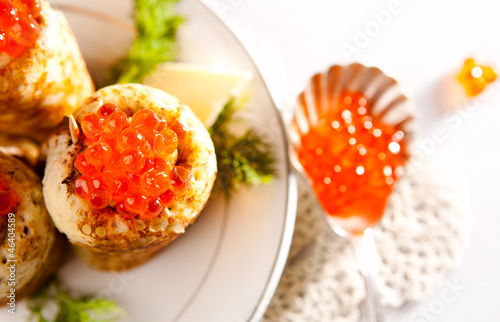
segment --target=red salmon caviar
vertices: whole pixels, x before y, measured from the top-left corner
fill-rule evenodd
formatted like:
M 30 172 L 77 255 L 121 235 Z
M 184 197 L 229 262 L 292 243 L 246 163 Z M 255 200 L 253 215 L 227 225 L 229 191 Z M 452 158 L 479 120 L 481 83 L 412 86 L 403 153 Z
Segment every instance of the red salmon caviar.
M 82 130 L 87 139 L 92 140 L 92 141 L 96 139 L 97 139 L 97 135 L 102 132 L 103 128 L 103 122 L 99 117 L 99 116 L 94 113 L 89 113 L 83 117 L 81 124 Z
M 147 193 L 152 196 L 158 196 L 164 193 L 168 188 L 168 176 L 163 172 L 158 171 L 154 170 L 150 170 L 143 175 L 141 179 L 141 185 L 143 189 Z
M 74 162 L 75 167 L 77 168 L 79 172 L 85 175 L 85 174 L 89 174 L 96 171 L 97 170 L 95 166 L 91 165 L 87 160 L 84 154 L 79 154 L 81 155 L 78 155 Z
M 187 133 L 186 129 L 183 124 L 176 120 L 175 120 L 171 126 L 171 128 L 175 133 L 179 139 L 183 139 L 186 135 Z
M 121 161 L 123 166 L 125 170 L 133 173 L 141 171 L 145 165 L 146 159 L 140 150 L 132 148 L 125 151 L 121 154 Z
M 162 154 L 168 155 L 172 153 L 177 149 L 178 141 L 177 135 L 174 131 L 170 129 L 167 129 L 161 132 L 161 133 L 165 140 L 166 141 L 162 150 L 161 153 Z
M 163 205 L 159 198 L 151 198 L 151 199 L 147 201 L 144 213 L 143 212 L 142 217 L 145 219 L 152 219 L 156 217 L 160 214 L 163 209 Z
M 34 45 L 40 34 L 40 27 L 38 19 L 41 17 L 41 4 L 40 0 L 0 0 L 0 51 L 4 52 L 13 57 L 18 57 L 28 48 Z
M 147 198 L 144 193 L 139 192 L 141 191 L 135 191 L 133 190 L 126 193 L 123 201 L 124 203 L 125 209 L 131 212 L 142 214 L 146 205 Z
M 398 170 L 404 165 L 408 156 L 403 132 L 397 128 L 371 117 L 369 112 L 371 108 L 367 99 L 357 92 L 344 92 L 338 109 L 321 115 L 317 124 L 301 137 L 301 145 L 298 151 L 298 157 L 312 183 L 319 200 L 326 212 L 333 216 L 346 219 L 355 217 L 362 218 L 371 225 L 377 222 L 383 214 L 387 199 L 390 194 L 397 179 Z
M 113 104 L 103 104 L 96 113 L 89 113 L 82 118 L 81 126 L 85 136 L 84 145 L 84 151 L 75 158 L 74 167 L 83 175 L 75 181 L 75 191 L 78 196 L 88 202 L 93 209 L 102 209 L 108 207 L 114 207 L 117 213 L 126 218 L 131 218 L 139 215 L 144 219 L 152 219 L 158 216 L 166 207 L 170 207 L 176 198 L 176 193 L 181 191 L 188 187 L 192 176 L 190 171 L 184 167 L 171 164 L 178 146 L 178 132 L 185 138 L 187 131 L 182 123 L 175 121 L 169 127 L 165 118 L 149 109 L 140 110 L 130 118 Z
M 118 137 L 118 143 L 121 149 L 125 149 L 129 147 L 134 148 L 138 148 L 144 145 L 144 140 L 145 140 L 143 135 L 136 130 L 132 128 L 128 128 L 121 132 L 119 136 Z
M 117 134 L 121 132 L 122 130 L 128 126 L 128 122 L 126 114 L 123 112 L 119 111 L 111 114 L 107 120 L 106 125 L 106 130 L 112 133 L 113 134 Z
M 170 190 L 168 190 L 160 196 L 160 199 L 164 206 L 167 207 L 171 206 L 174 200 L 175 200 L 175 196 L 173 192 Z
M 87 161 L 92 165 L 96 167 L 107 163 L 111 160 L 112 154 L 111 146 L 104 142 L 96 142 L 88 146 L 85 155 Z
M 41 11 L 41 4 L 40 0 L 14 0 L 14 2 L 19 9 L 23 12 L 25 12 L 31 15 L 36 19 L 36 18 L 40 17 Z
M 103 105 L 98 109 L 97 114 L 100 118 L 106 118 L 110 116 L 113 113 L 117 111 L 117 107 L 113 104 L 108 103 Z
M 117 211 L 122 217 L 127 218 L 132 218 L 136 216 L 137 214 L 137 213 L 129 211 L 125 208 L 125 204 L 124 201 L 118 201 L 115 207 Z
M 191 172 L 185 168 L 181 166 L 177 166 L 172 169 L 170 176 L 170 186 L 176 190 L 181 190 L 186 188 L 187 184 L 191 178 Z
M 76 192 L 78 196 L 85 200 L 90 200 L 90 184 L 89 180 L 85 177 L 79 177 L 75 182 L 75 192 Z
M 131 122 L 131 126 L 141 133 L 146 134 L 157 130 L 161 123 L 159 117 L 152 111 L 148 109 L 143 109 L 134 114 Z

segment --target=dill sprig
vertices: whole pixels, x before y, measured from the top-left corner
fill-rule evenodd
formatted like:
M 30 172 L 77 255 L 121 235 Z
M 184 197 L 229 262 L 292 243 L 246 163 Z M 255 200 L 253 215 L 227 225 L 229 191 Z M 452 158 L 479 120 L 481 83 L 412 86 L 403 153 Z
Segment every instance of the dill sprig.
M 275 161 L 271 153 L 271 146 L 256 134 L 255 130 L 251 129 L 247 130 L 245 134 L 239 137 L 235 135 L 229 130 L 228 125 L 235 122 L 235 114 L 239 108 L 235 103 L 234 99 L 231 99 L 223 108 L 214 124 L 208 129 L 213 141 L 217 158 L 218 172 L 216 182 L 214 188 L 214 192 L 218 192 L 222 191 L 227 197 L 241 186 L 254 186 L 264 183 L 269 183 L 273 178 L 275 174 L 275 170 L 273 166 Z
M 112 301 L 104 299 L 95 298 L 87 296 L 76 298 L 71 296 L 67 291 L 63 290 L 59 282 L 55 278 L 29 297 L 28 302 L 28 308 L 30 312 L 29 322 L 65 322 L 69 321 L 74 322 L 107 322 L 116 321 L 119 317 L 124 315 L 125 311 Z M 50 305 L 58 307 L 54 318 L 48 318 L 44 316 L 44 309 Z
M 137 35 L 131 49 L 127 55 L 115 63 L 108 71 L 106 84 L 129 83 L 140 83 L 145 76 L 152 72 L 157 65 L 162 62 L 171 61 L 175 59 L 177 52 L 176 36 L 177 30 L 183 21 L 183 18 L 177 15 L 175 11 L 175 6 L 178 0 L 135 0 L 135 20 Z

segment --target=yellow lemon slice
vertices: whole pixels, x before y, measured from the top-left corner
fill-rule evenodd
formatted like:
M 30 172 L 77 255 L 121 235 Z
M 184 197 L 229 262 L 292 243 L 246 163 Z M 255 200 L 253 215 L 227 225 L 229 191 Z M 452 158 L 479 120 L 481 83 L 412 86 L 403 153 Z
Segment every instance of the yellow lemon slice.
M 166 62 L 158 65 L 152 73 L 144 79 L 143 84 L 161 89 L 176 97 L 189 106 L 194 112 L 199 117 L 206 127 L 210 127 L 216 119 L 222 108 L 229 100 L 232 97 L 240 97 L 244 92 L 252 76 L 252 72 L 211 66 L 186 63 L 170 62 Z

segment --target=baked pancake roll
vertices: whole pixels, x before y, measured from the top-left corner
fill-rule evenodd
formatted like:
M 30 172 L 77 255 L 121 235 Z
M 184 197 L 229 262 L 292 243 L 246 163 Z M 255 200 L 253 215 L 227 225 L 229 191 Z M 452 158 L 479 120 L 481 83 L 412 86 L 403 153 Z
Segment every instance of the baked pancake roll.
M 53 9 L 46 0 L 1 0 L 0 5 L 0 132 L 5 134 L 26 135 L 39 141 L 62 121 L 63 117 L 72 113 L 94 90 L 91 78 L 81 55 L 78 45 L 62 12 Z
M 44 205 L 40 180 L 31 170 L 20 161 L 0 152 L 0 303 L 3 304 L 18 300 L 34 291 L 46 281 L 59 265 L 65 242 L 54 226 Z
M 43 182 L 46 205 L 56 226 L 76 247 L 77 254 L 90 265 L 103 270 L 121 270 L 141 264 L 184 232 L 186 227 L 197 218 L 208 199 L 216 176 L 217 167 L 213 144 L 209 134 L 201 122 L 188 107 L 179 102 L 176 98 L 158 89 L 136 84 L 126 84 L 106 87 L 98 91 L 84 102 L 74 113 L 68 125 L 64 124 L 46 142 L 47 163 Z

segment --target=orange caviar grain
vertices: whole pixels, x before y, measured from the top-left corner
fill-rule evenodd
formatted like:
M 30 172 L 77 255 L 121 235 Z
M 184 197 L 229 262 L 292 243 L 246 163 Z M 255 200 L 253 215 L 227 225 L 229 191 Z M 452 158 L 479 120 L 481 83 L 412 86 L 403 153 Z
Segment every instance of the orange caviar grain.
M 9 42 L 9 47 L 5 49 L 5 53 L 12 57 L 17 57 L 21 56 L 24 52 L 26 48 L 16 43 L 14 40 L 10 39 Z
M 84 154 L 87 161 L 92 165 L 96 167 L 99 167 L 109 162 L 113 155 L 112 149 L 110 145 L 105 142 L 96 142 L 88 146 Z
M 121 160 L 123 167 L 125 170 L 133 173 L 141 171 L 145 165 L 146 159 L 142 152 L 141 151 L 137 149 L 132 148 L 128 150 L 127 150 L 121 154 Z
M 28 15 L 22 15 L 16 21 L 8 30 L 8 35 L 12 40 L 18 44 L 23 47 L 30 47 L 35 43 L 38 38 L 40 32 L 40 28 L 38 24 L 34 18 Z
M 140 132 L 144 134 L 152 132 L 157 130 L 160 125 L 161 121 L 154 112 L 148 109 L 144 109 L 137 112 L 133 117 L 131 122 L 131 126 L 136 129 Z
M 175 120 L 171 126 L 170 125 L 171 130 L 175 132 L 177 136 L 180 140 L 184 139 L 187 134 L 187 131 L 183 124 L 181 123 L 177 120 Z
M 152 168 L 158 171 L 167 172 L 167 173 L 171 171 L 170 170 L 169 168 L 168 171 L 166 171 L 169 166 L 170 168 L 170 165 L 164 158 L 160 157 L 154 157 L 156 158 L 152 159 Z
M 90 200 L 90 184 L 89 179 L 83 176 L 83 177 L 78 178 L 75 182 L 75 191 L 77 195 L 81 198 L 85 200 Z
M 132 184 L 130 179 L 128 177 L 124 176 L 122 177 L 115 177 L 115 188 L 113 193 L 113 197 L 114 201 L 122 199 L 123 197 L 131 187 Z
M 159 198 L 150 198 L 147 202 L 144 213 L 141 216 L 145 219 L 152 219 L 157 217 L 163 210 L 163 205 Z
M 89 202 L 90 202 L 90 206 L 94 209 L 102 209 L 106 208 L 109 204 L 110 203 L 110 199 L 108 195 L 105 192 L 101 191 L 94 191 L 91 195 Z
M 150 170 L 143 175 L 141 179 L 141 186 L 145 192 L 152 196 L 158 196 L 162 194 L 168 190 L 168 176 L 163 172 L 155 170 Z
M 40 17 L 41 11 L 41 1 L 39 0 L 14 0 L 13 2 L 20 11 L 27 14 L 31 15 L 32 17 L 36 19 Z
M 133 191 L 131 192 L 127 192 L 125 195 L 123 202 L 124 202 L 124 206 L 127 211 L 136 213 L 137 214 L 142 214 L 144 211 L 146 205 L 147 199 L 147 197 L 142 193 L 138 191 Z
M 157 114 L 157 116 L 159 120 L 159 124 L 157 129 L 158 130 L 156 131 L 161 133 L 167 126 L 167 122 L 164 116 L 159 114 Z
M 190 181 L 191 177 L 191 172 L 185 168 L 181 166 L 177 166 L 172 169 L 170 176 L 170 183 L 171 187 L 175 190 L 182 190 L 186 188 L 189 181 Z
M 84 116 L 81 123 L 82 130 L 86 138 L 90 140 L 94 140 L 97 139 L 97 135 L 102 132 L 103 128 L 103 123 L 95 113 L 91 113 Z
M 170 207 L 173 203 L 175 199 L 175 194 L 170 190 L 168 190 L 159 197 L 165 207 Z
M 0 28 L 4 29 L 9 27 L 13 25 L 16 21 L 18 12 L 18 10 L 14 4 L 9 0 L 0 0 Z
M 144 136 L 135 129 L 131 128 L 128 128 L 123 131 L 122 131 L 118 137 L 118 143 L 119 147 L 123 150 L 125 150 L 129 148 L 139 148 L 143 146 L 144 142 Z
M 117 111 L 117 106 L 111 103 L 108 103 L 103 105 L 98 109 L 97 114 L 98 116 L 102 118 L 107 118 L 113 113 Z
M 115 207 L 117 211 L 122 217 L 127 218 L 132 218 L 136 216 L 137 214 L 137 213 L 129 211 L 125 208 L 125 204 L 124 201 L 121 200 L 117 202 Z
M 162 154 L 167 155 L 171 154 L 177 149 L 178 145 L 178 139 L 177 135 L 173 130 L 169 129 L 166 129 L 160 133 L 165 138 L 165 142 L 163 146 L 163 149 L 159 152 Z
M 127 115 L 123 112 L 119 111 L 112 113 L 108 118 L 106 122 L 106 130 L 112 133 L 112 134 L 116 134 L 120 133 L 123 129 L 129 126 L 129 124 L 127 119 Z
M 464 87 L 468 96 L 473 97 L 478 95 L 485 89 L 487 85 L 495 81 L 497 77 L 497 74 L 493 68 L 481 65 L 475 58 L 469 58 L 465 60 L 461 73 L 458 77 L 459 81 Z
M 96 167 L 90 164 L 87 160 L 84 154 L 79 154 L 76 159 L 75 158 L 74 164 L 78 171 L 84 175 L 93 173 L 93 172 L 97 171 Z

